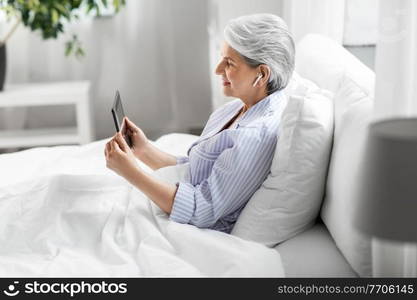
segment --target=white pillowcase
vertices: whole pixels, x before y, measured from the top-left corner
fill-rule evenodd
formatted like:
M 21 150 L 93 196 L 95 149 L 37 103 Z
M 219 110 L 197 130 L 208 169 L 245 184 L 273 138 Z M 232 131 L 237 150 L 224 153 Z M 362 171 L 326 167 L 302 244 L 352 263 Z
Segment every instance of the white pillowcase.
M 279 137 L 271 168 L 271 172 L 262 185 L 251 198 L 243 210 L 231 233 L 242 238 L 262 243 L 268 246 L 273 246 L 305 230 L 314 224 L 322 202 L 333 135 L 333 108 L 332 93 L 326 90 L 321 89 L 310 81 L 294 74 L 292 81 L 286 90 L 290 98 L 282 116 L 279 132 Z
M 353 223 L 355 213 L 353 204 L 357 198 L 360 184 L 358 180 L 362 175 L 363 170 L 361 166 L 366 138 L 367 128 L 372 119 L 373 103 L 373 97 L 368 93 L 367 89 L 358 84 L 356 80 L 348 75 L 340 82 L 340 87 L 335 95 L 335 126 L 334 143 L 331 156 L 331 163 L 328 176 L 326 194 L 321 211 L 321 217 L 338 247 L 354 270 L 362 277 L 368 277 L 372 275 L 372 261 L 371 238 L 358 230 Z

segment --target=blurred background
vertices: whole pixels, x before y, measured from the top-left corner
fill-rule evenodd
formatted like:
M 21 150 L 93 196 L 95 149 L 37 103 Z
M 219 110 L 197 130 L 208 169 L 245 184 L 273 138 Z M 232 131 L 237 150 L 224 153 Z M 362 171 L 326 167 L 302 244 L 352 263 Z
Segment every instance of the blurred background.
M 371 68 L 374 68 L 375 50 L 377 27 L 378 1 L 342 0 L 254 0 L 128 0 L 117 14 L 110 13 L 99 16 L 85 16 L 65 26 L 65 33 L 56 39 L 43 40 L 39 33 L 31 31 L 21 24 L 7 42 L 7 64 L 5 86 L 5 92 L 9 85 L 28 83 L 89 80 L 90 86 L 92 140 L 107 138 L 115 133 L 110 111 L 116 89 L 120 90 L 126 115 L 139 125 L 152 140 L 170 132 L 182 132 L 199 134 L 212 111 L 227 100 L 222 96 L 220 80 L 214 73 L 214 68 L 219 58 L 219 52 L 222 42 L 222 30 L 229 19 L 242 15 L 263 12 L 267 12 L 279 15 L 287 22 L 297 42 L 305 33 L 314 32 L 326 35 L 339 42 Z M 74 106 L 63 107 L 46 106 L 0 109 L 0 129 L 12 126 L 33 128 L 74 126 L 76 120 Z M 65 56 L 65 41 L 73 34 L 77 34 L 86 54 L 82 57 Z M 0 34 L 4 35 L 11 26 L 3 14 L 0 21 Z

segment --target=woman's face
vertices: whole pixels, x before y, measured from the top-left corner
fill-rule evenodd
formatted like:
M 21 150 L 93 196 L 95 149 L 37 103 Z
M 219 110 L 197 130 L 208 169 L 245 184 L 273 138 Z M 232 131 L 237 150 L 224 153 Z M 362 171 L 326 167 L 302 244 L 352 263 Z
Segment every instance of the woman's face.
M 258 74 L 258 70 L 249 66 L 238 52 L 232 48 L 226 43 L 223 44 L 221 55 L 221 59 L 215 70 L 215 74 L 222 76 L 223 91 L 226 96 L 235 97 L 239 98 L 243 100 L 251 97 L 256 91 L 253 86 L 255 80 Z

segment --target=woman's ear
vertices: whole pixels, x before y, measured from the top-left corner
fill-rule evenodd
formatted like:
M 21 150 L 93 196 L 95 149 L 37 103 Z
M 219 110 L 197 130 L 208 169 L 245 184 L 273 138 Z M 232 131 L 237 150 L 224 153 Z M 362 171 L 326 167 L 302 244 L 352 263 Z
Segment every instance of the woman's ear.
M 259 73 L 262 74 L 262 77 L 260 81 L 261 85 L 266 84 L 268 83 L 270 76 L 271 72 L 269 66 L 263 64 L 259 66 Z

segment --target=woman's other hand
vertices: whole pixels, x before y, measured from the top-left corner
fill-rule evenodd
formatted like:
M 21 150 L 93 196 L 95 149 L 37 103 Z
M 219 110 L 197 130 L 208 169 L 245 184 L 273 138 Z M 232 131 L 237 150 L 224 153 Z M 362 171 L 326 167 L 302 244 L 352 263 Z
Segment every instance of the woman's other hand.
M 117 133 L 106 145 L 105 150 L 106 166 L 115 172 L 129 181 L 133 178 L 138 171 L 139 170 L 139 166 L 134 155 L 132 151 L 127 144 L 121 133 Z
M 132 145 L 130 149 L 134 156 L 139 159 L 154 170 L 167 166 L 174 165 L 176 164 L 176 157 L 159 149 L 150 142 L 142 130 L 126 117 L 125 116 L 123 123 L 121 132 L 123 136 L 128 136 L 130 139 Z
M 138 127 L 131 121 L 126 117 L 125 116 L 124 121 L 122 127 L 122 134 L 128 136 L 130 139 L 132 144 L 132 148 L 131 149 L 134 155 L 139 159 L 141 159 L 141 157 L 148 149 L 150 145 L 149 141 L 143 131 Z

